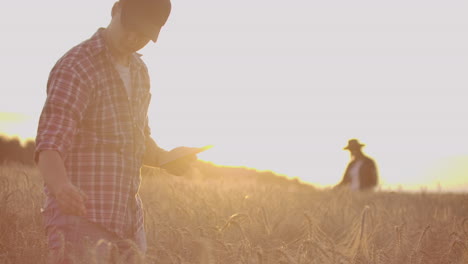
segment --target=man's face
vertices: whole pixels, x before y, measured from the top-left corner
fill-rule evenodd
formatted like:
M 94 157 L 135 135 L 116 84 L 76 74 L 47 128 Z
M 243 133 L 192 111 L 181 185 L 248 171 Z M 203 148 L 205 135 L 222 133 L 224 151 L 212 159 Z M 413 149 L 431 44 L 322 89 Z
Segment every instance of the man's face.
M 361 150 L 359 149 L 361 148 L 353 148 L 349 149 L 351 155 L 353 156 L 357 156 L 357 154 L 359 154 Z
M 146 46 L 151 39 L 150 37 L 143 34 L 137 31 L 130 29 L 123 24 L 120 18 L 120 11 L 115 19 L 114 33 L 112 37 L 113 46 L 119 53 L 126 54 L 130 54 L 139 50 Z M 158 28 L 154 34 L 156 34 L 156 39 L 159 34 L 160 28 Z
M 147 45 L 150 40 L 150 38 L 138 32 L 130 31 L 124 29 L 119 36 L 120 36 L 118 44 L 120 50 L 125 53 L 132 53 L 137 51 L 141 49 L 145 46 Z

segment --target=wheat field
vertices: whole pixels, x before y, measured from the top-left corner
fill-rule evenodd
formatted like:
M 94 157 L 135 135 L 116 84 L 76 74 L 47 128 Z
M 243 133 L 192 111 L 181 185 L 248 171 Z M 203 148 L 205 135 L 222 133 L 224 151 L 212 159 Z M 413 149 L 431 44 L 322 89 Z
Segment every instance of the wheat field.
M 274 264 L 285 263 L 296 264 L 315 263 L 319 264 L 334 263 L 424 263 L 468 263 L 468 194 L 430 193 L 353 193 L 345 191 L 318 190 L 295 182 L 287 183 L 267 182 L 236 176 L 212 178 L 194 177 L 174 177 L 156 169 L 145 169 L 140 192 L 145 206 L 145 223 L 148 239 L 148 250 L 145 263 L 180 264 Z M 37 170 L 31 167 L 13 164 L 0 166 L 0 263 L 46 263 L 46 244 L 40 212 L 43 198 L 42 183 Z

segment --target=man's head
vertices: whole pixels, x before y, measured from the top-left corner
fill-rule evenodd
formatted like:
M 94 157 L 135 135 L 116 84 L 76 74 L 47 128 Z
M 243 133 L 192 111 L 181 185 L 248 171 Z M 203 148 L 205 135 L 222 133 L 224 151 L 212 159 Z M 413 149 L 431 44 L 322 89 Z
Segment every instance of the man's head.
M 168 19 L 171 9 L 171 4 L 170 0 L 120 0 L 113 5 L 112 12 L 112 20 L 108 28 L 113 46 L 120 52 L 125 53 L 131 53 L 137 51 L 142 48 L 151 40 L 156 43 L 160 31 Z
M 171 4 L 170 0 L 120 0 L 121 6 L 121 22 L 125 29 L 142 34 L 155 42 L 157 41 L 158 35 L 161 28 L 166 22 L 169 16 L 171 9 Z
M 358 154 L 362 153 L 360 149 L 366 145 L 360 143 L 357 139 L 350 139 L 347 146 L 342 149 L 347 150 L 349 150 L 352 155 L 355 156 Z

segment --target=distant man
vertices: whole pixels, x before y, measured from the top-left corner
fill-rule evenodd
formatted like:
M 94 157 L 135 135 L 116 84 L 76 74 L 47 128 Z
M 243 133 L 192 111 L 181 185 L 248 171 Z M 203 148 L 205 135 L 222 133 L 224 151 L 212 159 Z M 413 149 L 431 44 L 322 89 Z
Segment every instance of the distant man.
M 370 190 L 374 188 L 378 183 L 378 175 L 377 168 L 375 163 L 372 159 L 367 156 L 363 154 L 362 149 L 365 145 L 360 143 L 357 139 L 350 139 L 347 146 L 343 149 L 350 151 L 351 156 L 351 160 L 346 169 L 342 181 L 335 187 L 341 187 L 345 186 L 355 191 Z
M 172 153 L 159 148 L 150 135 L 147 113 L 151 98 L 149 75 L 146 66 L 137 52 L 150 41 L 156 42 L 160 31 L 169 16 L 171 8 L 170 0 L 120 0 L 114 4 L 111 12 L 112 18 L 107 28 L 101 28 L 89 39 L 71 49 L 57 62 L 50 74 L 47 86 L 47 98 L 42 111 L 37 131 L 35 159 L 45 183 L 46 201 L 43 212 L 50 254 L 49 263 L 72 263 L 74 256 L 85 262 L 85 244 L 95 245 L 100 241 L 97 251 L 97 263 L 105 263 L 109 261 L 110 248 L 117 248 L 121 254 L 140 257 L 146 250 L 146 238 L 144 229 L 142 204 L 138 194 L 140 183 L 140 169 L 142 165 L 160 166 L 162 160 Z M 195 160 L 186 158 L 166 169 L 173 174 L 182 174 Z M 132 252 L 135 244 L 140 252 Z M 129 258 L 125 263 L 132 263 Z

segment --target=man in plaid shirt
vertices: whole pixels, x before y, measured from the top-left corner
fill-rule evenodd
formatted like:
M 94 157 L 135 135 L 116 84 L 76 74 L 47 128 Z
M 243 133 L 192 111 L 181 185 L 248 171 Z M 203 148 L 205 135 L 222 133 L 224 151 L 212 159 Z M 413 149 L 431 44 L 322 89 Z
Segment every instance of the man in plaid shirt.
M 142 165 L 159 166 L 159 160 L 170 153 L 159 148 L 151 138 L 148 123 L 147 112 L 151 97 L 148 70 L 137 52 L 151 40 L 156 43 L 161 28 L 169 16 L 171 7 L 170 0 L 121 0 L 112 7 L 112 18 L 108 27 L 99 29 L 91 38 L 74 47 L 61 58 L 51 71 L 47 86 L 47 98 L 40 119 L 37 133 L 35 158 L 45 182 L 46 203 L 43 211 L 50 252 L 50 263 L 70 263 L 70 255 L 83 255 L 85 237 L 92 244 L 102 239 L 117 245 L 121 252 L 131 248 L 125 240 L 133 241 L 144 254 L 146 247 L 142 207 L 138 192 L 140 181 L 140 169 Z M 190 166 L 190 161 L 186 160 L 168 168 L 173 174 L 180 174 Z M 98 251 L 103 259 L 108 252 L 102 243 Z

